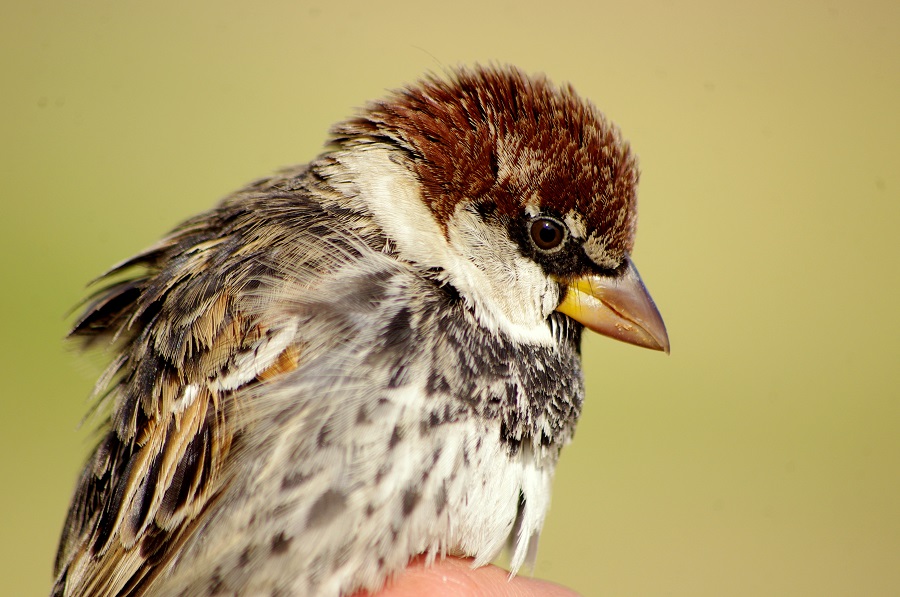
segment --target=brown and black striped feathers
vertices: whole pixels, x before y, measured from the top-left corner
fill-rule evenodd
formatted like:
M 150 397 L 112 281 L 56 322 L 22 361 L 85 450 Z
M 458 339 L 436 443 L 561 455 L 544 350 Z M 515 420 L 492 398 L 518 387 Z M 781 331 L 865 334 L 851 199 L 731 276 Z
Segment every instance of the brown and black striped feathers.
M 303 194 L 292 194 L 290 176 L 261 181 L 209 213 L 186 222 L 157 245 L 113 269 L 104 279 L 119 278 L 93 296 L 71 334 L 89 345 L 108 343 L 117 354 L 95 390 L 112 414 L 96 451 L 82 473 L 67 519 L 56 561 L 55 595 L 139 595 L 143 577 L 172 556 L 180 535 L 191 526 L 224 483 L 223 466 L 240 434 L 235 393 L 295 368 L 303 353 L 290 324 L 260 316 L 273 279 L 268 265 L 285 245 L 284 229 L 261 227 L 260 209 L 297 219 L 297 225 L 307 225 L 317 208 L 303 204 Z

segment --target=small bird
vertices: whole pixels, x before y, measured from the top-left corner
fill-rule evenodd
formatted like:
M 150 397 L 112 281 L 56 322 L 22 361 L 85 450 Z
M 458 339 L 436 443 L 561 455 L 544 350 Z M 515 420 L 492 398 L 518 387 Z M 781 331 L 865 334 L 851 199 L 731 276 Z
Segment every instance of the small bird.
M 75 490 L 56 557 L 54 595 L 255 595 L 336 596 L 377 589 L 419 554 L 429 563 L 449 555 L 472 557 L 474 566 L 487 564 L 508 547 L 513 572 L 533 560 L 560 451 L 571 439 L 585 399 L 579 347 L 583 328 L 643 347 L 669 352 L 666 328 L 630 257 L 636 226 L 637 161 L 616 127 L 572 89 L 506 66 L 475 66 L 429 76 L 366 106 L 358 115 L 333 127 L 329 145 L 317 159 L 251 184 L 106 274 L 71 333 L 86 345 L 105 344 L 113 360 L 96 385 L 100 408 L 109 414 Z

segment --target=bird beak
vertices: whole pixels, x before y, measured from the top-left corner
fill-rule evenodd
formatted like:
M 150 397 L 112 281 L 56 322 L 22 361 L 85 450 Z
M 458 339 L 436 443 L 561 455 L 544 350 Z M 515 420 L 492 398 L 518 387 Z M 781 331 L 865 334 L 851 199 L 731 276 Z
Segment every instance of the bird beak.
M 669 353 L 670 346 L 666 329 L 661 316 L 630 258 L 626 256 L 626 270 L 616 277 L 590 275 L 568 281 L 565 285 L 567 291 L 564 299 L 557 309 L 597 333 L 635 345 Z

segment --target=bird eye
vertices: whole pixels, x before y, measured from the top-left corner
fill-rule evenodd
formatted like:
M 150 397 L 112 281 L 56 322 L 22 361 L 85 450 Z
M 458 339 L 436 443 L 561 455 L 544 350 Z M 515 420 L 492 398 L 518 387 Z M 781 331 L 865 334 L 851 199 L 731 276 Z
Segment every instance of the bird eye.
M 565 229 L 562 224 L 554 220 L 546 218 L 540 218 L 533 221 L 531 225 L 531 237 L 536 246 L 543 251 L 550 251 L 560 246 L 565 239 Z

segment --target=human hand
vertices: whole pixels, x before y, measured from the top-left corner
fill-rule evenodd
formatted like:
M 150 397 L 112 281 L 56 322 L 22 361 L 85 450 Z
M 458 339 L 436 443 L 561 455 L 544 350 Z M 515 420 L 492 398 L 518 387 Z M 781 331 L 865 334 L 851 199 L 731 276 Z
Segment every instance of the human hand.
M 430 566 L 426 566 L 422 558 L 415 560 L 404 572 L 393 579 L 386 588 L 375 594 L 361 593 L 354 597 L 556 597 L 578 597 L 577 593 L 551 582 L 519 576 L 509 579 L 509 572 L 492 565 L 472 569 L 471 560 L 449 557 Z

